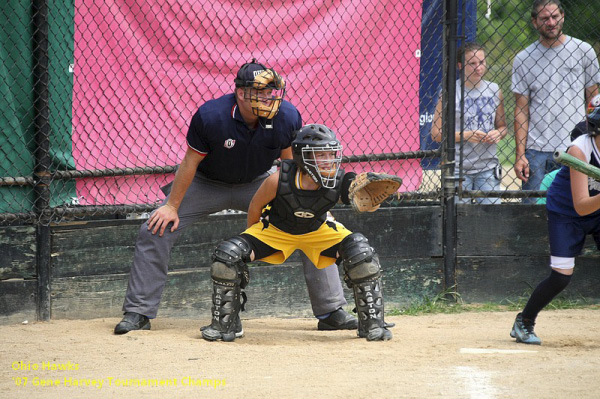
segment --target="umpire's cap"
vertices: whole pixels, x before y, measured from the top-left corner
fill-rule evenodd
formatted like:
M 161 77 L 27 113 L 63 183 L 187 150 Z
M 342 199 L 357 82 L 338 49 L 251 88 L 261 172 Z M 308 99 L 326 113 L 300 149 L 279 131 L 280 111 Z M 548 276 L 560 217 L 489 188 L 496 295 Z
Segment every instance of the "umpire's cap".
M 245 87 L 252 87 L 256 76 L 267 69 L 264 65 L 256 62 L 256 59 L 253 58 L 250 62 L 246 63 L 240 68 L 234 81 L 236 88 Z

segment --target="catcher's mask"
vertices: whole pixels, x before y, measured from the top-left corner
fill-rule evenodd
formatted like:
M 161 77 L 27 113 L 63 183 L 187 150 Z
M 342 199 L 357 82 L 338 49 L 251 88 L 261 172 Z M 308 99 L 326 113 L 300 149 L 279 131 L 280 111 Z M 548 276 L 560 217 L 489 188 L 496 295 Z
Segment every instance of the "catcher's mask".
M 592 136 L 596 136 L 600 134 L 600 94 L 592 98 L 589 103 L 587 109 L 587 113 L 586 118 L 588 134 Z
M 337 139 L 335 133 L 326 126 L 318 124 L 305 125 L 295 133 L 295 137 L 292 143 L 293 158 L 298 167 L 305 172 L 318 184 L 326 188 L 334 188 L 335 186 L 337 173 L 340 167 L 342 156 L 342 145 Z
M 285 81 L 279 74 L 272 69 L 268 68 L 252 59 L 252 61 L 243 65 L 238 72 L 235 80 L 234 80 L 236 88 L 244 88 L 244 99 L 249 102 L 254 114 L 260 118 L 273 119 L 277 113 L 285 95 Z

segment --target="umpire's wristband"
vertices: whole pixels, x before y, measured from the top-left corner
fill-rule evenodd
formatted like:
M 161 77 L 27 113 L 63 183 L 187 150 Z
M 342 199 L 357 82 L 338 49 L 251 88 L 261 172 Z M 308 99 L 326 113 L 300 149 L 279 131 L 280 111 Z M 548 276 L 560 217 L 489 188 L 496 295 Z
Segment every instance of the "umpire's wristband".
M 349 192 L 349 188 L 352 182 L 355 178 L 357 173 L 353 172 L 348 172 L 343 176 L 341 186 L 341 201 L 346 205 L 350 205 Z

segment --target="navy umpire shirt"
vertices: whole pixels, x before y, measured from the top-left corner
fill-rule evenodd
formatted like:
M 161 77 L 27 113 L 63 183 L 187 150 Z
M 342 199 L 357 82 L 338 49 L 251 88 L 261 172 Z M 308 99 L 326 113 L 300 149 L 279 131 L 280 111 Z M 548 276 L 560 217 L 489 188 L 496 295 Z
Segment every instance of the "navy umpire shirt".
M 265 129 L 259 124 L 257 128 L 253 130 L 246 125 L 237 106 L 234 94 L 228 94 L 219 98 L 208 101 L 199 108 L 192 118 L 187 136 L 188 147 L 205 156 L 197 170 L 209 179 L 231 184 L 240 184 L 250 182 L 270 169 L 274 161 L 280 157 L 281 150 L 290 147 L 293 137 L 293 132 L 301 128 L 302 120 L 299 112 L 292 104 L 284 100 L 281 104 L 278 112 L 273 121 L 273 129 Z

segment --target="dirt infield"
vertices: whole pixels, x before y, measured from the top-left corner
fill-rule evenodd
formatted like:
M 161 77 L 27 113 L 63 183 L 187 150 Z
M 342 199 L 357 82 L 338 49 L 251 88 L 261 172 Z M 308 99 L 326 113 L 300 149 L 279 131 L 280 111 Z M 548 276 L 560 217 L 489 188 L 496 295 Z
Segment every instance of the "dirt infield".
M 600 390 L 600 309 L 546 311 L 540 315 L 536 330 L 544 342 L 542 346 L 517 345 L 508 335 L 514 318 L 514 312 L 472 313 L 389 317 L 395 324 L 393 341 L 370 343 L 356 337 L 354 332 L 322 332 L 316 330 L 316 321 L 312 319 L 243 319 L 246 336 L 231 343 L 209 343 L 199 338 L 199 321 L 178 319 L 158 319 L 153 322 L 153 330 L 135 332 L 122 336 L 112 336 L 112 329 L 119 319 L 70 320 L 0 326 L 0 390 L 3 398 L 67 398 L 143 397 L 152 394 L 161 397 L 260 398 L 268 397 L 283 398 L 564 398 L 598 398 Z

